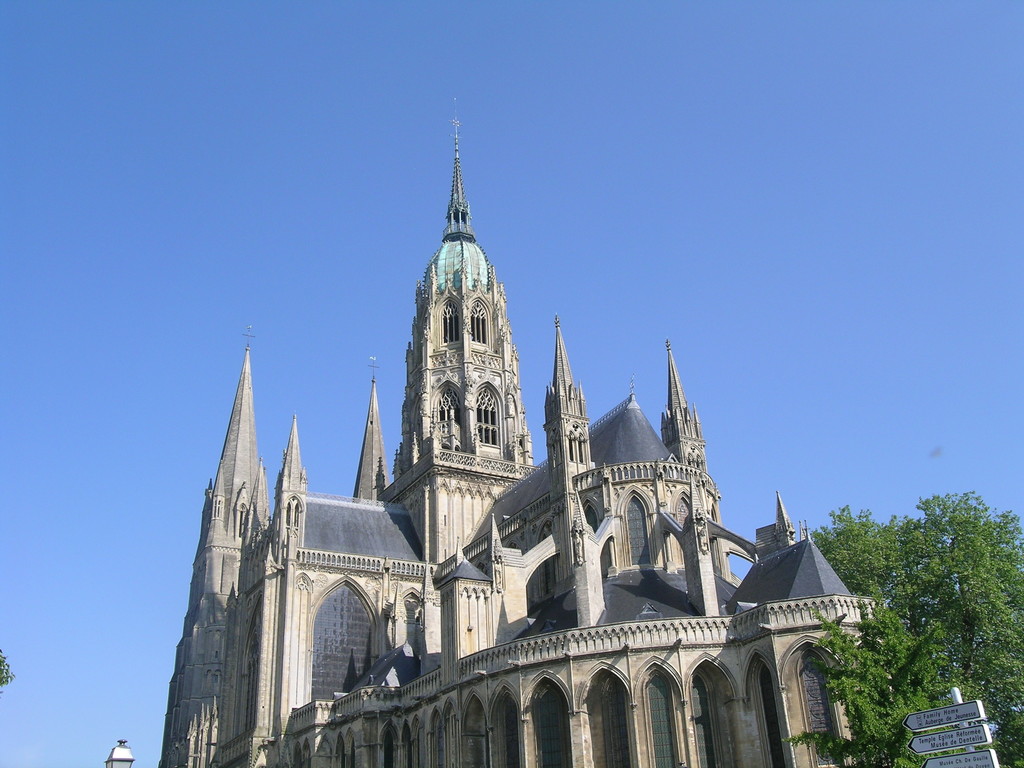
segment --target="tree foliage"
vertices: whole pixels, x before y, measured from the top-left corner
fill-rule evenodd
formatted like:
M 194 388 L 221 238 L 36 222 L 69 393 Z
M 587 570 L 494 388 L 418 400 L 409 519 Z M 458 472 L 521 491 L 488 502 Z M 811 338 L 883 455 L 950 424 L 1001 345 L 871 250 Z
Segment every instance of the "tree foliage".
M 997 750 L 1003 765 L 1024 768 L 1024 540 L 1019 519 L 1011 513 L 993 511 L 975 493 L 931 497 L 918 503 L 919 517 L 895 517 L 885 524 L 874 521 L 868 512 L 852 513 L 848 507 L 832 513 L 832 524 L 814 533 L 814 540 L 852 592 L 874 597 L 891 610 L 911 636 L 934 644 L 933 662 L 939 679 L 945 687 L 960 686 L 966 699 L 981 698 L 997 730 Z
M 9 665 L 1 649 L 0 651 L 0 688 L 4 687 L 14 680 L 14 675 L 11 673 Z
M 882 605 L 877 605 L 858 625 L 859 635 L 852 635 L 833 622 L 823 622 L 826 633 L 818 645 L 828 652 L 835 663 L 821 666 L 831 698 L 843 705 L 852 738 L 848 739 L 829 733 L 806 733 L 791 740 L 798 744 L 813 744 L 820 755 L 828 755 L 838 764 L 860 768 L 919 768 L 920 762 L 906 750 L 908 735 L 901 722 L 908 713 L 937 706 L 943 688 L 934 659 L 937 650 L 931 636 L 917 637 L 910 633 L 897 615 Z

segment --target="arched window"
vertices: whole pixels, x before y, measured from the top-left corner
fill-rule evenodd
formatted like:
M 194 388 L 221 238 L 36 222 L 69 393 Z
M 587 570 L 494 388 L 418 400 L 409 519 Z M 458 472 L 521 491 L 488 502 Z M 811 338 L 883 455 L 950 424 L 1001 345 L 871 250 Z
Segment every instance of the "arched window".
M 760 704 L 762 725 L 771 768 L 785 768 L 785 762 L 777 703 L 775 693 L 776 687 L 770 671 L 763 662 L 758 662 L 754 671 Z
M 472 696 L 462 719 L 462 740 L 461 763 L 470 766 L 486 766 L 486 747 L 487 731 L 482 704 L 476 696 Z
M 637 564 L 646 564 L 650 562 L 650 556 L 649 541 L 647 529 L 646 510 L 643 504 L 638 497 L 632 496 L 628 504 L 626 516 L 632 563 Z
M 312 698 L 331 700 L 335 692 L 348 692 L 363 674 L 372 659 L 372 625 L 370 616 L 363 602 L 354 590 L 347 585 L 342 585 L 333 591 L 320 606 L 314 622 L 312 664 Z
M 476 410 L 478 439 L 483 445 L 498 446 L 498 418 L 496 401 L 491 390 L 485 389 L 477 396 L 477 406 Z
M 537 764 L 538 768 L 567 768 L 571 765 L 568 738 L 569 731 L 567 703 L 564 696 L 553 683 L 545 681 L 539 687 L 534 699 L 532 708 L 533 724 L 536 740 Z
M 818 665 L 823 662 L 812 651 L 806 651 L 801 659 L 800 678 L 806 709 L 808 732 L 836 734 L 836 732 L 831 703 L 826 689 L 824 676 Z M 819 765 L 830 765 L 834 762 L 828 755 L 817 753 L 817 761 Z
M 595 764 L 611 768 L 630 768 L 631 764 L 630 743 L 628 730 L 628 709 L 627 693 L 623 684 L 610 673 L 601 673 L 600 677 L 594 681 L 588 696 L 588 707 Z
M 506 694 L 502 695 L 494 711 L 495 735 L 493 744 L 494 762 L 494 768 L 520 768 L 519 727 L 520 720 L 517 706 L 510 695 Z
M 395 768 L 395 763 L 394 759 L 395 755 L 393 732 L 389 728 L 385 733 L 383 741 L 382 752 L 382 756 L 383 768 Z
M 402 738 L 402 743 L 405 760 L 405 768 L 415 768 L 414 753 L 412 734 L 408 721 L 403 727 Z
M 243 669 L 243 684 L 240 691 L 243 697 L 244 729 L 250 730 L 256 727 L 259 698 L 259 667 L 261 624 L 261 619 L 256 619 L 249 635 Z
M 584 516 L 586 521 L 595 533 L 600 525 L 600 520 L 594 505 L 588 502 L 584 506 Z
M 442 336 L 442 342 L 446 344 L 461 341 L 461 323 L 458 308 L 453 300 L 445 302 L 441 314 Z
M 711 690 L 704 678 L 695 674 L 692 684 L 691 699 L 696 751 L 698 759 L 699 768 L 718 768 L 716 749 L 716 727 L 714 705 L 711 695 Z
M 459 423 L 461 419 L 461 415 L 458 395 L 453 389 L 449 388 L 444 391 L 439 401 L 438 412 L 438 421 Z
M 471 321 L 470 325 L 472 341 L 483 344 L 487 344 L 488 340 L 487 328 L 488 324 L 486 310 L 481 302 L 475 302 L 471 312 Z
M 441 717 L 440 714 L 435 714 L 435 734 L 434 736 L 437 768 L 446 768 L 446 725 L 445 718 Z
M 338 768 L 348 768 L 347 754 L 343 735 L 339 735 L 337 747 L 338 763 L 337 762 Z
M 654 763 L 655 768 L 676 768 L 676 743 L 671 684 L 662 674 L 654 674 L 647 685 L 647 700 L 649 712 Z

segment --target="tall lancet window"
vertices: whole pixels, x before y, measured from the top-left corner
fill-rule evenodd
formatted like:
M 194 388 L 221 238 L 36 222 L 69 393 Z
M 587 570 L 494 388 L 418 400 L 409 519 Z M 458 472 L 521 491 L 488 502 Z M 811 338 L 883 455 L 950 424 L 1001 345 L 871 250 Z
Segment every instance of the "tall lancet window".
M 646 516 L 646 509 L 638 497 L 634 496 L 630 499 L 627 508 L 627 524 L 631 554 L 631 559 L 634 564 L 646 564 L 650 562 L 650 552 Z
M 471 314 L 470 328 L 472 341 L 487 345 L 487 313 L 482 303 L 478 301 L 474 303 Z
M 498 426 L 497 406 L 493 394 L 489 389 L 485 389 L 477 396 L 477 410 L 476 408 L 478 438 L 481 444 L 495 446 L 499 445 L 498 434 Z
M 441 315 L 442 335 L 442 342 L 446 344 L 450 343 L 457 342 L 461 339 L 461 322 L 458 308 L 453 300 L 445 302 Z

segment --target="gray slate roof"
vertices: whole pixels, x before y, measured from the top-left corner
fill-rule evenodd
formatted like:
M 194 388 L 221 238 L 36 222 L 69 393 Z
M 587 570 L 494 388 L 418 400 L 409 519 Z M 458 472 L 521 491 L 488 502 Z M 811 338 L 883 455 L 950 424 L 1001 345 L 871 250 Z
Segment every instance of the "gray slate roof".
M 422 548 L 408 511 L 400 505 L 313 493 L 308 493 L 303 547 L 325 551 L 418 561 L 422 559 Z
M 643 413 L 634 396 L 630 394 L 629 398 L 592 425 L 590 432 L 591 456 L 595 466 L 636 461 L 650 461 L 667 459 L 671 455 Z
M 850 592 L 812 540 L 804 539 L 753 564 L 747 574 L 726 605 L 726 613 L 735 613 L 740 603 L 759 604 L 770 601 L 834 594 L 850 595 Z
M 491 578 L 485 574 L 468 560 L 463 560 L 446 576 L 437 583 L 438 587 L 455 579 L 462 579 L 485 582 L 491 583 Z
M 412 647 L 407 643 L 389 651 L 375 661 L 359 680 L 354 684 L 353 689 L 367 686 L 394 687 L 404 685 L 419 676 L 421 671 L 421 661 L 415 655 Z
M 687 597 L 685 575 L 652 568 L 624 571 L 603 581 L 605 611 L 599 620 L 598 625 L 649 619 L 699 615 Z M 531 614 L 532 623 L 520 636 L 529 636 L 577 627 L 575 588 L 540 603 Z

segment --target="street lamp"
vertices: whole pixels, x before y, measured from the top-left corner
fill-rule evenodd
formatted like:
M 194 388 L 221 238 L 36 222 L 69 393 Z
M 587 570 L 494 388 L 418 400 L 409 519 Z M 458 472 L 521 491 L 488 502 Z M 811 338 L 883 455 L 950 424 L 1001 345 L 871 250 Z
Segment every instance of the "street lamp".
M 109 756 L 105 762 L 105 768 L 131 768 L 134 758 L 130 748 L 125 740 L 121 739 L 111 751 Z

